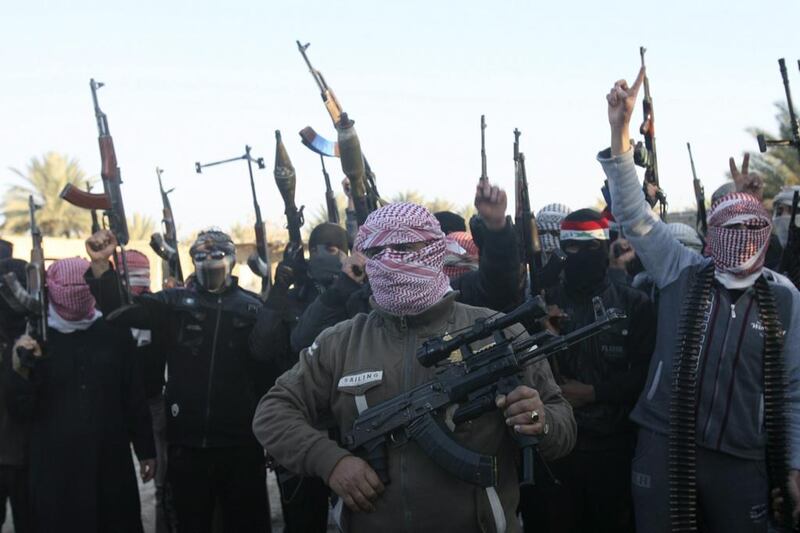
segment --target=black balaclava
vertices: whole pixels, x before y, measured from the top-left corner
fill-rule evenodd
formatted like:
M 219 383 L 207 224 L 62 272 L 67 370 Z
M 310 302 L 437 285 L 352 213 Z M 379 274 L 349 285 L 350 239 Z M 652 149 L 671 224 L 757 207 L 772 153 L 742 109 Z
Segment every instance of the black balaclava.
M 347 232 L 341 226 L 330 223 L 324 223 L 315 227 L 309 238 L 309 245 L 310 257 L 308 263 L 308 274 L 315 282 L 323 287 L 330 286 L 342 270 L 342 261 L 346 255 L 348 244 Z M 332 251 L 328 247 L 335 247 L 338 251 Z
M 578 293 L 593 293 L 604 285 L 608 267 L 608 221 L 597 212 L 591 209 L 582 209 L 569 214 L 561 224 L 561 233 L 560 237 L 561 247 L 567 257 L 564 267 L 565 285 L 571 291 Z
M 209 292 L 217 294 L 225 291 L 232 283 L 232 272 L 235 261 L 235 246 L 230 236 L 220 230 L 208 230 L 200 233 L 190 249 L 190 254 L 195 267 L 195 278 L 198 285 Z
M 455 213 L 448 211 L 442 211 L 434 213 L 434 217 L 438 220 L 442 231 L 447 235 L 453 232 L 466 232 L 466 226 L 465 219 L 461 216 Z

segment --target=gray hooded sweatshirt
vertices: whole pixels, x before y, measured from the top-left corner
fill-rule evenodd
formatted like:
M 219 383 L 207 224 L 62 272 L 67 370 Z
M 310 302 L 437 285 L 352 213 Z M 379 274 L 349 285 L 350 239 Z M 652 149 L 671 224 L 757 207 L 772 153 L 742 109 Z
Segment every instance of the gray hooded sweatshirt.
M 765 439 L 762 366 L 764 330 L 752 287 L 747 288 L 734 302 L 732 293 L 716 283 L 713 288 L 708 327 L 700 358 L 698 374 L 697 442 L 700 446 L 746 459 L 761 460 L 765 457 Z M 673 360 L 681 311 L 694 274 L 712 261 L 681 245 L 646 203 L 634 164 L 632 150 L 613 157 L 607 149 L 597 156 L 609 180 L 614 218 L 622 227 L 660 291 L 656 348 L 650 364 L 646 385 L 630 417 L 640 425 L 660 434 L 668 434 Z M 779 317 L 785 330 L 783 355 L 788 379 L 787 398 L 789 404 L 790 466 L 800 470 L 800 294 L 785 277 L 764 268 L 763 273 L 775 296 Z

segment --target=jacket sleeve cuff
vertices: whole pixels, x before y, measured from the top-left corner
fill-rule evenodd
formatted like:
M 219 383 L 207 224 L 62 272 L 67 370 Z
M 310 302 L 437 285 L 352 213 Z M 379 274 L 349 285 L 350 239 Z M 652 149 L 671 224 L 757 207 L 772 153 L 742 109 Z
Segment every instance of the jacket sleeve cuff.
M 343 458 L 352 455 L 350 452 L 338 446 L 335 442 L 328 438 L 321 438 L 306 452 L 306 461 L 308 472 L 320 478 L 327 484 L 331 474 L 337 463 Z

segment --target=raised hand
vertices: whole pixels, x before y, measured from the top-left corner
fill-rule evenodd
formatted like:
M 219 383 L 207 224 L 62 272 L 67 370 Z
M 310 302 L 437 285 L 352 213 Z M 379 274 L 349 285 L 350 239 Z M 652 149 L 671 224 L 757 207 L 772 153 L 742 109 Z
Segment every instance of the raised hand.
M 480 180 L 476 188 L 474 204 L 478 213 L 488 229 L 493 231 L 497 231 L 503 229 L 506 223 L 505 217 L 508 202 L 506 192 L 502 189 L 496 186 L 491 185 L 487 180 Z
M 613 155 L 618 155 L 628 150 L 630 145 L 629 136 L 629 126 L 639 91 L 645 75 L 645 68 L 642 66 L 633 85 L 629 87 L 627 81 L 623 79 L 617 81 L 606 96 L 608 104 L 608 117 L 612 135 L 611 146 Z
M 91 269 L 95 278 L 100 278 L 105 271 L 109 270 L 109 258 L 113 255 L 117 245 L 117 241 L 114 233 L 106 229 L 102 229 L 90 236 L 85 242 L 85 248 L 91 260 Z
M 744 153 L 741 169 L 740 171 L 737 167 L 733 156 L 729 158 L 729 165 L 732 178 L 736 186 L 737 192 L 742 192 L 747 193 L 757 198 L 762 202 L 763 196 L 764 183 L 762 177 L 756 173 L 749 173 L 749 153 Z

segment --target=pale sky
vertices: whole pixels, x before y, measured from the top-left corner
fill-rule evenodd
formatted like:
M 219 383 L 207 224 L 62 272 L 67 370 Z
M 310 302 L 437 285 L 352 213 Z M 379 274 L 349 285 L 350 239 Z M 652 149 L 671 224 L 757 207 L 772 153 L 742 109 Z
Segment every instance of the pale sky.
M 698 172 L 709 194 L 724 181 L 728 156 L 758 147 L 744 130 L 753 124 L 775 130 L 774 104 L 784 98 L 776 59 L 786 56 L 798 100 L 800 91 L 798 22 L 800 5 L 796 0 L 767 1 L 573 2 L 497 1 L 320 2 L 162 1 L 121 2 L 74 0 L 67 2 L 20 1 L 4 5 L 0 38 L 0 118 L 0 191 L 15 180 L 8 167 L 24 170 L 31 157 L 53 150 L 76 157 L 89 174 L 99 174 L 99 156 L 88 82 L 91 76 L 108 84 L 100 92 L 101 105 L 108 116 L 122 174 L 126 211 L 161 218 L 154 167 L 165 168 L 165 185 L 177 188 L 172 200 L 180 235 L 213 224 L 225 229 L 253 214 L 245 164 L 229 165 L 194 174 L 194 162 L 239 156 L 248 142 L 269 166 L 256 174 L 258 195 L 266 220 L 283 223 L 283 208 L 272 174 L 275 129 L 280 129 L 298 174 L 297 202 L 313 212 L 325 201 L 318 157 L 300 144 L 297 132 L 308 124 L 327 137 L 336 135 L 312 79 L 296 49 L 295 40 L 310 41 L 309 58 L 320 69 L 353 119 L 384 196 L 411 189 L 461 205 L 470 203 L 480 168 L 480 114 L 486 114 L 489 177 L 513 191 L 512 130 L 521 129 L 534 209 L 557 200 L 576 208 L 594 205 L 604 176 L 594 157 L 608 142 L 605 94 L 616 79 L 634 77 L 639 63 L 638 46 L 645 45 L 655 109 L 661 180 L 674 211 L 693 204 L 691 173 L 684 143 L 691 140 Z M 342 178 L 338 161 L 328 160 L 328 170 L 337 183 Z

